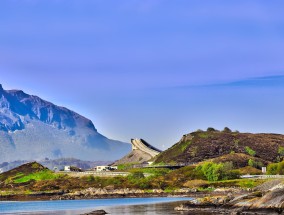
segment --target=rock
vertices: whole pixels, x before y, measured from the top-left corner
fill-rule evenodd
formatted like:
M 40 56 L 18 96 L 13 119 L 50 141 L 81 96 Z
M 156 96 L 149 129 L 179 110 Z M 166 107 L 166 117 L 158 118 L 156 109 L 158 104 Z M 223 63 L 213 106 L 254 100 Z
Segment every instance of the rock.
M 80 214 L 83 215 L 101 215 L 108 214 L 106 211 L 102 210 L 95 210 L 97 211 L 93 211 L 88 213 Z

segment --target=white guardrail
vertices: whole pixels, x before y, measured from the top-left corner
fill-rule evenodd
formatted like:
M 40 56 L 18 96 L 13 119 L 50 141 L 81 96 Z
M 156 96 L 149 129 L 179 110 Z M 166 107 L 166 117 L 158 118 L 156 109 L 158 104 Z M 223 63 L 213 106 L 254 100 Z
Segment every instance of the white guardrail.
M 248 178 L 263 179 L 276 178 L 276 179 L 280 178 L 278 179 L 284 179 L 284 175 L 243 175 L 239 177 L 242 178 Z
M 67 174 L 71 176 L 79 177 L 84 176 L 91 175 L 101 177 L 108 177 L 123 176 L 127 176 L 131 174 L 130 172 L 119 172 L 103 171 L 98 172 L 96 171 L 89 171 L 79 172 L 65 171 L 61 171 L 57 173 Z M 153 174 L 147 173 L 143 173 L 145 177 L 151 176 Z

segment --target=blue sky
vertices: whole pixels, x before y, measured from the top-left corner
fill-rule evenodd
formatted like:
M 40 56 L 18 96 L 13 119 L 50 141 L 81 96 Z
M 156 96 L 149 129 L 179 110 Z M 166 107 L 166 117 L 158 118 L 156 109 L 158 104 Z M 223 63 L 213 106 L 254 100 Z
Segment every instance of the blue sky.
M 91 119 L 99 132 L 111 138 L 129 142 L 130 138 L 141 137 L 163 150 L 178 141 L 181 136 L 199 128 L 215 127 L 221 129 L 226 126 L 238 131 L 284 133 L 283 125 L 284 119 L 284 103 L 282 98 L 284 91 L 284 30 L 283 1 L 247 0 L 230 1 L 222 0 L 212 1 L 180 0 L 6 0 L 0 0 L 0 72 L 1 82 L 5 89 L 17 88 L 39 96 L 56 104 L 65 106 Z

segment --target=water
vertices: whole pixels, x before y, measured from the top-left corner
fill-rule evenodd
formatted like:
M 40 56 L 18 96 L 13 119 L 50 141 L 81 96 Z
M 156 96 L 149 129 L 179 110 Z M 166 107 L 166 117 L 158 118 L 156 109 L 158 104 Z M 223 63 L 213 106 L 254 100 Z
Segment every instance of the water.
M 193 198 L 186 198 L 162 197 L 158 198 L 156 197 L 154 198 L 126 198 L 106 199 L 84 200 L 71 200 L 49 201 L 40 201 L 18 202 L 0 202 L 0 214 L 25 214 L 56 215 L 78 215 L 83 213 L 90 212 L 95 210 L 102 209 L 111 214 L 119 215 L 136 214 L 150 215 L 157 214 L 181 214 L 181 212 L 173 211 L 174 207 L 178 205 L 183 201 L 191 200 Z

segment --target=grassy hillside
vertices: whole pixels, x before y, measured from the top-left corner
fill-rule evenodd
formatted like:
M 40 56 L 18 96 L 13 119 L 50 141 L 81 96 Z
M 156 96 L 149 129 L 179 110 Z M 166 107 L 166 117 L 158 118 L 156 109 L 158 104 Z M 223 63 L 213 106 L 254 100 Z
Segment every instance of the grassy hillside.
M 55 174 L 47 168 L 36 162 L 31 162 L 20 166 L 19 167 L 6 172 L 0 174 L 0 187 L 5 187 L 9 185 L 13 184 L 13 187 L 18 186 L 19 186 L 23 183 L 28 183 L 36 181 L 46 180 L 55 179 L 61 176 Z
M 284 135 L 276 134 L 258 134 L 231 132 L 228 128 L 224 131 L 217 131 L 213 129 L 208 129 L 208 131 L 197 131 L 183 136 L 181 140 L 170 148 L 158 155 L 155 159 L 155 163 L 179 163 L 190 162 L 194 163 L 219 157 L 219 160 L 233 161 L 240 167 L 246 166 L 249 159 L 252 159 L 256 162 L 261 162 L 265 164 L 282 160 L 284 153 Z

